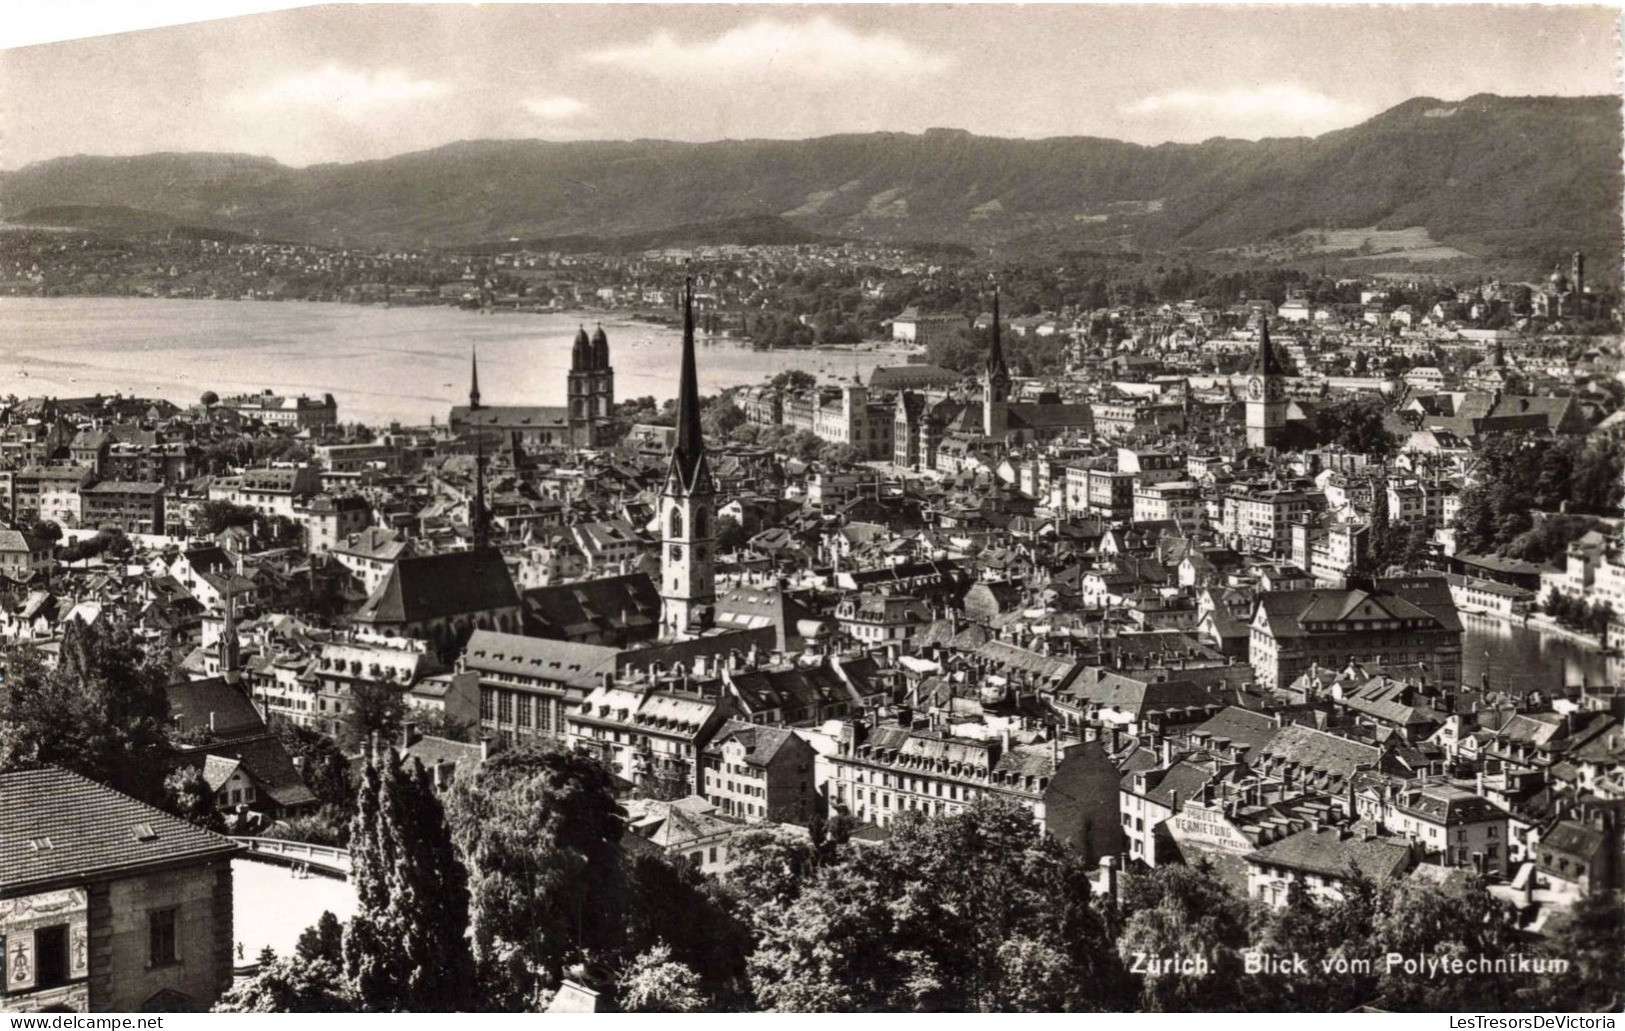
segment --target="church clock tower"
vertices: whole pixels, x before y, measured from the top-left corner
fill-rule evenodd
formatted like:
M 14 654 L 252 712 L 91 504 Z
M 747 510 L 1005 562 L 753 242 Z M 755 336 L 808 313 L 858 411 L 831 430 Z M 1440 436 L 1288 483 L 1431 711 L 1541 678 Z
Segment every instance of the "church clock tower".
M 714 571 L 714 537 L 715 489 L 703 444 L 695 356 L 692 279 L 685 283 L 683 347 L 681 361 L 677 425 L 678 434 L 661 497 L 660 518 L 662 561 L 660 592 L 662 600 L 662 637 L 669 640 L 692 638 L 710 627 L 715 598 Z
M 982 371 L 983 413 L 983 431 L 985 436 L 996 437 L 1003 435 L 1007 423 L 1006 410 L 1012 387 L 1011 376 L 1002 351 L 1000 316 L 1000 292 L 995 288 L 993 300 L 990 350 Z
M 1262 315 L 1258 350 L 1247 370 L 1246 421 L 1248 445 L 1255 448 L 1279 447 L 1284 441 L 1288 403 L 1285 392 L 1284 371 L 1270 342 L 1268 318 Z

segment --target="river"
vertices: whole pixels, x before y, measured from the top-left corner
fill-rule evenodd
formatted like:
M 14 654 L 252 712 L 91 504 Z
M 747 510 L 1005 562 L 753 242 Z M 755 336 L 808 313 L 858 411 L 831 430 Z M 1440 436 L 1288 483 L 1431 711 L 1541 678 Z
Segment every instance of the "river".
M 426 424 L 467 399 L 470 348 L 478 347 L 482 401 L 488 405 L 563 405 L 572 339 L 582 322 L 574 314 L 480 313 L 439 306 L 389 308 L 326 303 L 94 298 L 0 298 L 0 395 L 68 397 L 117 392 L 164 397 L 181 404 L 192 404 L 207 389 L 223 396 L 246 392 L 334 394 L 342 422 Z M 703 341 L 697 363 L 702 391 L 756 383 L 779 372 L 798 368 L 826 379 L 864 377 L 878 364 L 900 364 L 907 359 L 884 351 L 758 351 L 732 340 Z M 606 318 L 617 398 L 676 396 L 681 333 L 656 325 Z
M 1463 686 L 1478 688 L 1487 670 L 1491 688 L 1524 690 L 1537 687 L 1551 691 L 1566 685 L 1613 683 L 1625 682 L 1625 661 L 1604 656 L 1569 639 L 1482 615 L 1462 613 L 1462 621 L 1466 630 L 1463 643 Z

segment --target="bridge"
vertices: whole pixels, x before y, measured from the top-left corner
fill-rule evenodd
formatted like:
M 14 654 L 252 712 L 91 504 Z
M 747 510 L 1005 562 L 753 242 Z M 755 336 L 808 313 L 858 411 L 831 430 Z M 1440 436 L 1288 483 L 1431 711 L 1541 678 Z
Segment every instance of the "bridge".
M 346 881 L 351 873 L 351 857 L 346 850 L 303 842 L 283 839 L 244 836 L 231 839 L 246 846 L 248 850 L 247 858 L 289 867 L 312 874 Z

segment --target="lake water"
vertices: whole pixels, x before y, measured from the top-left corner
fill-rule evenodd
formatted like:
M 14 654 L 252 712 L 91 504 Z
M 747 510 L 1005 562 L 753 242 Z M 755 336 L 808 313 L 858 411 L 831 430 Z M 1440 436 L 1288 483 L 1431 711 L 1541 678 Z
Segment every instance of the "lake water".
M 1492 688 L 1523 690 L 1536 687 L 1551 690 L 1567 685 L 1614 683 L 1625 681 L 1625 660 L 1610 658 L 1570 640 L 1476 614 L 1462 613 L 1462 619 L 1466 632 L 1463 643 L 1463 685 L 1472 688 L 1479 687 L 1487 670 Z
M 206 389 L 225 395 L 247 392 L 334 394 L 342 421 L 424 423 L 445 418 L 451 406 L 467 401 L 470 347 L 478 347 L 482 401 L 486 404 L 564 405 L 571 346 L 581 320 L 572 314 L 483 314 L 444 307 L 377 307 L 318 303 L 95 298 L 0 298 L 0 394 L 74 396 L 120 391 L 193 404 Z M 696 360 L 702 392 L 756 383 L 781 371 L 800 369 L 827 379 L 866 376 L 875 365 L 901 363 L 906 359 L 882 352 L 758 351 L 734 341 L 703 342 Z M 647 324 L 606 319 L 617 398 L 676 396 L 681 332 Z

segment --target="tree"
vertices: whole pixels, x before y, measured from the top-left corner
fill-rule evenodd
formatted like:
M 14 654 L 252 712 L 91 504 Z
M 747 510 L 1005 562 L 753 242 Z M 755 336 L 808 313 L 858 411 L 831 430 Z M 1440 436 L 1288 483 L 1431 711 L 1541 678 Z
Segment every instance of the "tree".
M 473 950 L 488 1002 L 499 1009 L 529 1009 L 540 992 L 557 987 L 568 964 L 616 954 L 623 940 L 628 891 L 620 841 L 624 829 L 623 812 L 614 798 L 610 773 L 598 760 L 572 750 L 552 749 L 506 751 L 481 764 L 472 776 L 457 778 L 447 799 L 454 836 L 471 872 Z
M 406 770 L 398 753 L 390 749 L 381 764 L 369 758 L 362 776 L 349 847 L 357 906 L 343 939 L 345 970 L 367 1010 L 387 1012 L 428 1012 L 469 1010 L 473 1004 L 473 967 L 466 936 L 469 923 L 468 875 L 452 841 L 442 806 L 423 767 L 416 761 Z
M 302 780 L 323 805 L 336 807 L 349 814 L 354 798 L 354 786 L 351 781 L 350 765 L 343 752 L 335 741 L 315 729 L 284 721 L 273 723 L 273 731 L 290 756 L 298 760 Z
M 718 552 L 724 554 L 734 554 L 747 544 L 748 538 L 737 519 L 728 515 L 719 516 L 714 525 L 715 546 Z
M 296 956 L 305 961 L 325 960 L 336 965 L 343 963 L 343 924 L 329 911 L 324 911 L 316 924 L 303 931 L 296 945 Z
M 1619 959 L 1625 952 L 1625 900 L 1618 892 L 1594 891 L 1582 897 L 1553 921 L 1543 951 L 1549 958 L 1566 960 L 1568 967 L 1562 972 L 1548 976 L 1530 990 L 1530 1001 L 1535 1009 L 1586 1012 L 1617 1012 L 1625 995 L 1619 981 Z
M 33 536 L 49 544 L 54 545 L 61 541 L 63 534 L 62 527 L 54 521 L 48 520 L 39 520 L 34 525 L 31 532 Z
M 211 408 L 219 403 L 219 396 L 215 391 L 210 390 L 203 392 L 200 398 L 201 404 L 206 408 Z
M 1509 907 L 1492 897 L 1478 878 L 1467 878 L 1438 885 L 1404 878 L 1385 883 L 1372 923 L 1368 954 L 1376 956 L 1396 953 L 1404 957 L 1495 958 L 1506 953 L 1511 925 Z M 1424 972 L 1408 972 L 1402 967 L 1385 968 L 1377 981 L 1384 1009 L 1441 1012 L 1461 1007 L 1479 1009 L 1509 1009 L 1515 1004 L 1515 986 L 1494 973 L 1465 973 L 1448 977 L 1433 977 Z
M 799 393 L 814 389 L 817 385 L 816 377 L 803 370 L 786 370 L 775 375 L 770 382 L 770 386 L 774 389 L 783 392 Z
M 847 469 L 857 464 L 864 457 L 850 444 L 838 443 L 825 446 L 821 451 L 820 460 L 826 465 L 833 469 Z
M 1609 531 L 1607 525 L 1592 517 L 1575 515 L 1558 514 L 1548 516 L 1534 523 L 1530 528 L 1503 545 L 1502 550 L 1506 556 L 1537 564 L 1546 564 L 1565 556 L 1569 544 L 1593 530 Z
M 6 677 L 0 681 L 0 769 L 41 762 L 61 766 L 160 807 L 166 800 L 169 711 L 167 689 L 173 670 L 163 649 L 147 649 L 127 626 L 71 620 L 66 622 L 56 667 L 47 669 L 34 649 L 24 647 L 12 655 Z
M 215 805 L 215 797 L 199 767 L 183 767 L 171 773 L 164 781 L 166 809 L 175 815 L 206 829 L 219 833 L 224 833 L 225 823 Z
M 1248 1008 L 1239 990 L 1244 966 L 1239 952 L 1248 944 L 1244 905 L 1203 865 L 1166 865 L 1156 867 L 1149 876 L 1128 878 L 1124 893 L 1128 917 L 1117 939 L 1117 951 L 1126 967 L 1145 957 L 1205 957 L 1207 970 L 1151 969 L 1141 976 L 1139 1007 L 1151 1012 L 1218 1011 Z
M 258 516 L 254 509 L 219 499 L 202 502 L 194 507 L 192 527 L 194 533 L 211 537 L 231 527 L 253 525 Z
M 839 864 L 825 864 L 804 881 L 774 872 L 775 859 L 762 865 L 778 885 L 754 907 L 759 943 L 748 964 L 757 1000 L 774 1010 L 920 1010 L 1109 1009 L 1123 1001 L 1123 978 L 1100 919 L 1090 905 L 1087 872 L 1081 857 L 1036 833 L 1029 810 L 1009 803 L 982 799 L 960 814 L 931 818 L 904 812 L 892 826 L 892 839 L 876 846 L 842 848 Z M 758 852 L 804 862 L 809 855 L 776 845 Z
M 101 553 L 110 556 L 116 560 L 126 560 L 134 553 L 134 546 L 122 528 L 109 526 L 100 529 L 96 536 Z
M 619 979 L 620 1008 L 625 1012 L 641 1013 L 662 1012 L 704 1012 L 711 1008 L 699 985 L 699 977 L 692 969 L 672 959 L 669 947 L 661 943 L 636 956 L 626 968 Z
M 386 745 L 398 739 L 407 709 L 403 689 L 389 683 L 359 682 L 352 687 L 351 696 L 339 727 L 339 740 L 342 747 L 352 753 L 365 750 L 376 734 L 378 740 Z
M 263 965 L 252 978 L 236 984 L 221 997 L 212 1010 L 218 1013 L 335 1013 L 356 1012 L 361 1009 L 360 1003 L 338 965 L 327 959 L 290 958 Z
M 755 912 L 770 906 L 785 906 L 792 902 L 822 865 L 818 851 L 808 839 L 776 827 L 747 829 L 736 835 L 730 845 L 731 869 L 727 887 L 740 899 L 746 911 Z
M 702 874 L 692 862 L 638 852 L 626 856 L 631 901 L 626 914 L 625 953 L 644 956 L 656 949 L 664 949 L 672 960 L 693 974 L 698 992 L 729 1010 L 748 1008 L 749 992 L 746 964 L 755 942 L 739 895 L 728 887 Z M 730 884 L 740 875 L 737 868 L 730 872 Z
M 804 461 L 814 461 L 819 457 L 825 446 L 824 441 L 811 431 L 803 430 L 796 430 L 792 438 L 786 442 L 786 447 L 790 454 Z
M 402 717 L 403 722 L 411 722 L 417 733 L 425 736 L 466 743 L 473 743 L 473 733 L 476 723 L 472 721 L 459 720 L 444 709 L 434 709 L 414 708 Z
M 703 403 L 701 420 L 703 433 L 707 440 L 718 442 L 728 438 L 732 431 L 746 422 L 745 412 L 737 406 L 730 397 L 723 396 L 709 398 Z
M 1340 446 L 1349 452 L 1366 455 L 1378 459 L 1386 459 L 1398 450 L 1399 440 L 1385 425 L 1386 406 L 1380 398 L 1360 395 L 1328 403 L 1316 412 L 1317 435 L 1323 442 Z

